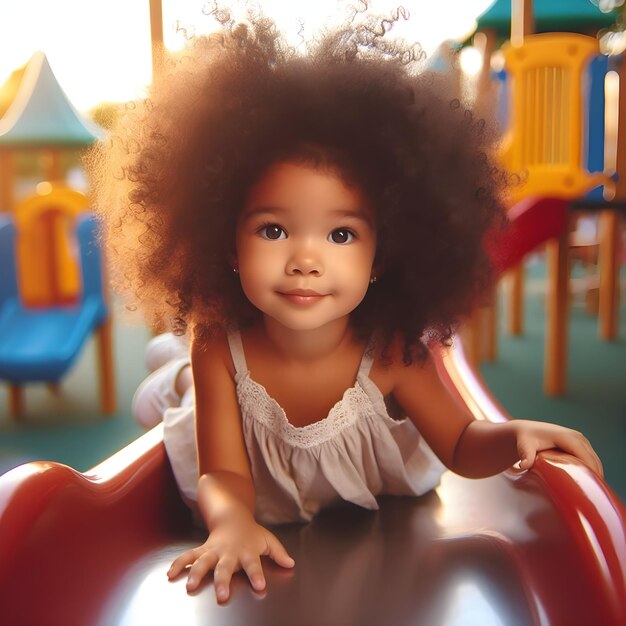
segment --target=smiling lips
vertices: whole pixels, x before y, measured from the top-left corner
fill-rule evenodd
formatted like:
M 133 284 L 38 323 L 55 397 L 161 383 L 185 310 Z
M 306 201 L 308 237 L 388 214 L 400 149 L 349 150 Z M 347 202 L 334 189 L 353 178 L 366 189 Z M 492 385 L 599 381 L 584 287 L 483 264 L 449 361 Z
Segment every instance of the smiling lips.
M 320 294 L 312 290 L 304 289 L 297 289 L 295 290 L 291 290 L 287 292 L 277 292 L 290 302 L 299 305 L 308 305 L 313 304 L 319 301 L 326 295 Z

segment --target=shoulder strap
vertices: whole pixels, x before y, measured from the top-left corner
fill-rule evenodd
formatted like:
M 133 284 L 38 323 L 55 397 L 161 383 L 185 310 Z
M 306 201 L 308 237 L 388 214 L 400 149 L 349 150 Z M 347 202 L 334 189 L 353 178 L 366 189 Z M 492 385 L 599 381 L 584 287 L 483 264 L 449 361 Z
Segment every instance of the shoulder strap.
M 231 354 L 231 355 L 235 368 L 237 374 L 243 374 L 248 370 L 243 347 L 240 331 L 237 329 L 229 330 L 227 337 Z
M 367 345 L 363 354 L 359 368 L 358 374 L 360 375 L 369 376 L 370 371 L 374 360 L 374 340 L 372 336 Z

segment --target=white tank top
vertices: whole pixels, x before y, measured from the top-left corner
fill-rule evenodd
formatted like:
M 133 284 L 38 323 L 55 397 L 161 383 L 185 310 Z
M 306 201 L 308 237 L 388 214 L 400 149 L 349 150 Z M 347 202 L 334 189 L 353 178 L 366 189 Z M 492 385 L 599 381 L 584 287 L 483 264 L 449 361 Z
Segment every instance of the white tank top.
M 265 388 L 250 377 L 239 331 L 233 331 L 227 336 L 236 373 L 235 380 L 245 441 L 256 491 L 256 518 L 263 523 L 280 523 L 310 520 L 320 509 L 344 500 L 369 509 L 377 509 L 376 496 L 384 494 L 397 495 L 421 495 L 437 486 L 445 468 L 425 442 L 409 419 L 396 420 L 390 417 L 381 392 L 369 377 L 372 361 L 368 349 L 364 353 L 354 386 L 347 389 L 325 418 L 306 426 L 296 427 L 289 422 L 284 410 L 267 392 Z M 191 454 L 190 446 L 195 450 L 193 406 L 167 410 L 165 417 L 165 442 L 179 487 L 188 500 L 195 501 L 198 476 L 196 454 Z

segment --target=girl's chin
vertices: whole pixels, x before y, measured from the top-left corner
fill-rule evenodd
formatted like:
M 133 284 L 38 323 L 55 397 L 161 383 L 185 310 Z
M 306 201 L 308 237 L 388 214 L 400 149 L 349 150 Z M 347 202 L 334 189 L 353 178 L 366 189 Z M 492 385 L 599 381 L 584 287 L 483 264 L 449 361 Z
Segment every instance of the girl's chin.
M 330 318 L 318 316 L 282 316 L 270 315 L 264 312 L 264 322 L 273 326 L 278 326 L 290 331 L 311 331 L 320 330 L 324 328 L 328 328 L 334 325 L 339 325 L 344 326 L 347 322 L 349 318 L 349 314 L 344 315 L 337 317 Z

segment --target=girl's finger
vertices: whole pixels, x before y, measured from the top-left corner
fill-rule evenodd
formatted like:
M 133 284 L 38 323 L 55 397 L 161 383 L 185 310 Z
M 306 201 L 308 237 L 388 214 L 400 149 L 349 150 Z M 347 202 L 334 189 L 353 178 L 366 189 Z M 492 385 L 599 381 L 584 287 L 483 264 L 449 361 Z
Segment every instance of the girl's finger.
M 189 572 L 186 587 L 188 591 L 192 591 L 196 590 L 206 575 L 213 569 L 214 569 L 218 561 L 218 557 L 214 551 L 205 551 L 193 564 Z
M 587 439 L 584 440 L 589 460 L 588 464 L 591 469 L 597 473 L 600 477 L 604 477 L 603 467 L 602 463 L 599 457 Z
M 261 591 L 265 589 L 266 583 L 261 562 L 259 556 L 253 555 L 241 559 L 241 564 L 250 581 L 252 586 L 255 591 Z
M 290 557 L 286 550 L 277 538 L 273 534 L 268 531 L 266 535 L 266 540 L 267 546 L 264 555 L 268 556 L 282 567 L 289 568 L 293 567 L 295 564 L 294 558 Z
M 174 560 L 167 573 L 168 578 L 171 579 L 176 577 L 189 565 L 194 563 L 200 555 L 197 551 L 197 549 L 193 549 L 185 552 Z
M 600 459 L 594 451 L 592 449 L 579 457 L 587 466 L 599 476 L 602 477 L 604 476 L 603 470 L 603 466 Z
M 215 591 L 218 602 L 224 602 L 228 600 L 231 580 L 236 568 L 235 564 L 222 558 L 215 567 L 214 572 L 214 581 Z
M 536 451 L 534 447 L 524 442 L 518 442 L 518 452 L 520 459 L 520 468 L 525 470 L 531 468 L 534 464 L 536 456 Z
M 557 444 L 559 448 L 574 455 L 600 476 L 603 477 L 603 470 L 602 463 L 589 442 L 581 433 L 575 433 L 573 437 L 570 437 L 563 441 L 558 441 Z

